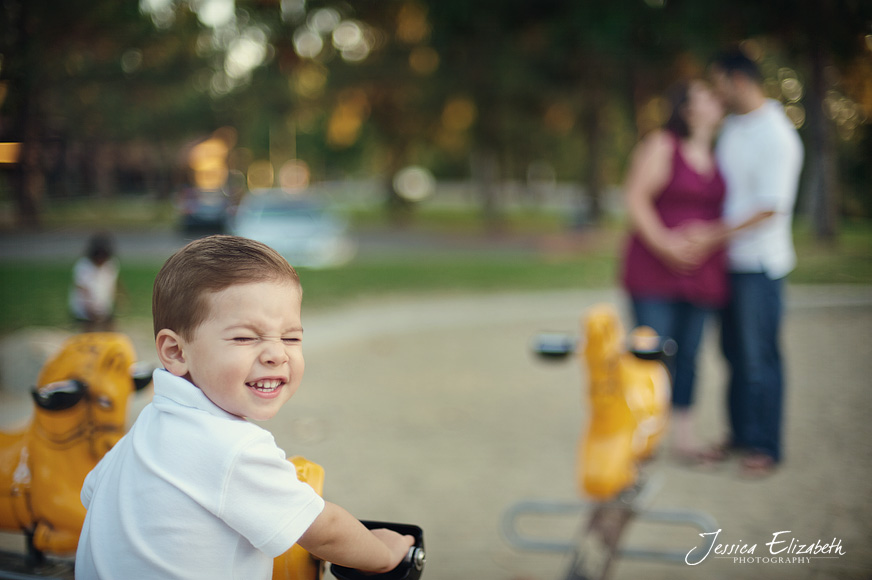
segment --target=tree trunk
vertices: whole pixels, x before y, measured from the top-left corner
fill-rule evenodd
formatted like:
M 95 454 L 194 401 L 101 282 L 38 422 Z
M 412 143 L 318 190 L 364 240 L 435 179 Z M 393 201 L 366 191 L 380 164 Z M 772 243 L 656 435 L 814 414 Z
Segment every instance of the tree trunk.
M 591 63 L 586 71 L 584 85 L 588 88 L 583 93 L 587 98 L 583 120 L 583 129 L 587 146 L 587 174 L 585 186 L 582 194 L 586 196 L 589 203 L 581 203 L 581 208 L 586 208 L 586 215 L 578 215 L 575 221 L 575 227 L 580 228 L 587 224 L 596 224 L 600 222 L 602 215 L 602 193 L 603 185 L 602 181 L 603 149 L 603 123 L 604 107 L 606 99 L 600 65 L 595 59 L 591 59 Z
M 11 127 L 9 133 L 1 136 L 7 140 L 21 143 L 20 156 L 12 171 L 11 187 L 15 204 L 17 225 L 24 227 L 39 227 L 39 207 L 38 200 L 41 169 L 39 161 L 37 113 L 34 109 L 37 97 L 31 76 L 35 67 L 31 67 L 32 42 L 27 35 L 30 4 L 25 1 L 4 3 L 3 14 L 6 23 L 2 30 L 8 52 L 6 60 L 12 63 L 21 62 L 9 70 L 8 82 L 10 86 L 7 109 L 13 111 Z
M 811 51 L 811 76 L 806 108 L 810 134 L 808 155 L 806 161 L 808 169 L 807 178 L 807 189 L 809 197 L 808 207 L 815 237 L 819 240 L 830 242 L 834 241 L 838 235 L 839 199 L 837 159 L 832 125 L 824 113 L 824 99 L 827 88 L 825 71 L 828 61 L 822 38 L 812 38 L 810 43 Z M 811 35 L 820 36 L 813 26 Z
M 501 214 L 499 206 L 501 173 L 497 150 L 487 148 L 475 151 L 471 156 L 470 162 L 472 176 L 480 202 L 482 218 L 488 232 L 498 232 L 502 226 Z

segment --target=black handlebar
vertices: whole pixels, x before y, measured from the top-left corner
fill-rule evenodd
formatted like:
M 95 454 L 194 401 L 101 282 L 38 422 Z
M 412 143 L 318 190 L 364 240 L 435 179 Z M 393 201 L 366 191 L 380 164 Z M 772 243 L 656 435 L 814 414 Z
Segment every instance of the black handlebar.
M 531 348 L 536 355 L 545 360 L 562 360 L 577 352 L 579 341 L 577 337 L 562 333 L 540 333 L 534 337 L 531 343 Z M 639 340 L 632 336 L 628 338 L 627 351 L 631 353 L 640 359 L 665 361 L 675 355 L 677 351 L 677 344 L 673 339 L 666 337 L 658 337 L 654 336 Z
M 363 525 L 369 529 L 389 529 L 403 535 L 410 535 L 415 539 L 415 543 L 410 549 L 404 560 L 392 571 L 381 574 L 370 574 L 331 563 L 331 573 L 339 580 L 418 580 L 421 576 L 426 560 L 424 545 L 423 532 L 421 528 L 414 525 L 372 521 L 362 521 Z

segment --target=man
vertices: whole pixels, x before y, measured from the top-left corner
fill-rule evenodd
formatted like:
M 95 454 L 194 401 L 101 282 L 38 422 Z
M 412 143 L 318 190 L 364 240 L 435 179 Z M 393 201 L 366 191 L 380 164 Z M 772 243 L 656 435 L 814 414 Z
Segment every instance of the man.
M 730 438 L 719 453 L 722 459 L 730 449 L 747 451 L 741 462 L 742 473 L 751 476 L 769 475 L 782 459 L 781 435 L 784 383 L 779 337 L 783 307 L 783 278 L 795 267 L 796 257 L 792 240 L 791 225 L 803 156 L 802 144 L 797 132 L 778 101 L 767 99 L 762 86 L 762 75 L 753 61 L 739 51 L 723 54 L 714 60 L 710 68 L 712 84 L 731 114 L 726 118 L 716 148 L 716 156 L 727 185 L 724 219 L 727 225 L 738 223 L 754 215 L 771 215 L 755 226 L 736 233 L 728 242 L 728 263 L 731 300 L 722 313 L 722 348 L 730 368 L 728 395 Z

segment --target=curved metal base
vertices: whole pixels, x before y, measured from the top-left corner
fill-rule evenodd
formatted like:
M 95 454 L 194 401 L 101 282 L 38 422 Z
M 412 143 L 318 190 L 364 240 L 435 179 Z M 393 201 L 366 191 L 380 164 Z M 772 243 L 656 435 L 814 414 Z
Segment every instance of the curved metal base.
M 566 580 L 604 579 L 613 558 L 624 558 L 672 563 L 684 563 L 688 550 L 666 550 L 632 546 L 619 547 L 620 538 L 626 528 L 634 519 L 666 525 L 683 525 L 697 528 L 705 540 L 701 550 L 708 551 L 718 529 L 715 519 L 703 511 L 680 509 L 649 509 L 645 507 L 652 494 L 655 486 L 649 482 L 626 490 L 612 501 L 604 502 L 545 500 L 523 500 L 509 507 L 502 516 L 501 533 L 511 546 L 520 550 L 566 554 L 572 554 L 573 563 Z M 576 538 L 570 540 L 533 537 L 518 532 L 518 521 L 525 517 L 571 516 L 578 513 L 579 517 L 586 513 L 591 514 L 582 523 Z

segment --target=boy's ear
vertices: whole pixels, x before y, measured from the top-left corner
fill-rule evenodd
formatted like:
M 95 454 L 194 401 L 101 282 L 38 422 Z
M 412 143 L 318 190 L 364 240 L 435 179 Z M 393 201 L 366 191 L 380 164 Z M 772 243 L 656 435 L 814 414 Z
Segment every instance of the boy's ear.
M 169 329 L 161 329 L 156 336 L 156 347 L 158 356 L 164 368 L 172 374 L 178 376 L 185 376 L 188 372 L 184 349 L 184 342 L 178 334 Z

